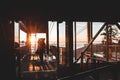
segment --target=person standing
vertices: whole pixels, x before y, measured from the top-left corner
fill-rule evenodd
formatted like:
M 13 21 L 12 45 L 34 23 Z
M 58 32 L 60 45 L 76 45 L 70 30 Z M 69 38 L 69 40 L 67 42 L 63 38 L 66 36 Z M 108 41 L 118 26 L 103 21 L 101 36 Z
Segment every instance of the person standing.
M 36 53 L 39 55 L 40 61 L 42 65 L 43 63 L 43 55 L 45 52 L 45 41 L 44 43 L 45 39 L 44 38 L 40 38 L 39 40 L 38 38 L 38 45 Z

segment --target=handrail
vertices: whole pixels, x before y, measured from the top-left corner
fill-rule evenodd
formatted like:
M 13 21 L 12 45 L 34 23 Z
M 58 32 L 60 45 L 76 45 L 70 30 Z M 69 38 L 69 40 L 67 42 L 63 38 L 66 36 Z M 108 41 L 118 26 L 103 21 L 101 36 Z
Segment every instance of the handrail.
M 30 54 L 25 54 L 24 56 L 20 58 L 21 63 L 27 56 L 32 55 Z
M 110 64 L 114 64 L 112 63 L 111 62 L 100 59 L 99 59 L 95 57 L 90 57 L 87 59 L 87 63 L 89 59 L 96 60 L 96 61 L 100 61 Z
M 93 42 L 99 34 L 104 28 L 106 24 L 105 22 L 103 25 L 93 38 L 87 46 L 83 51 L 81 54 L 81 56 L 77 59 L 76 60 L 74 63 L 78 63 L 77 62 L 84 54 L 88 49 Z
M 115 63 L 113 63 L 99 59 L 98 59 L 94 57 L 90 57 L 87 59 L 91 59 L 101 61 L 109 64 L 99 67 L 91 68 L 91 69 L 81 72 L 74 74 L 63 77 L 62 77 L 56 80 L 66 80 L 70 79 L 70 80 L 75 78 L 78 77 L 82 76 L 83 75 L 91 73 L 96 71 L 96 72 L 100 70 L 111 68 L 115 65 L 117 64 Z
M 57 79 L 58 80 L 67 80 L 81 75 L 88 74 L 95 71 L 107 68 L 113 66 L 111 65 L 107 65 L 105 66 L 104 66 L 92 69 L 82 72 L 78 73 L 68 76 Z

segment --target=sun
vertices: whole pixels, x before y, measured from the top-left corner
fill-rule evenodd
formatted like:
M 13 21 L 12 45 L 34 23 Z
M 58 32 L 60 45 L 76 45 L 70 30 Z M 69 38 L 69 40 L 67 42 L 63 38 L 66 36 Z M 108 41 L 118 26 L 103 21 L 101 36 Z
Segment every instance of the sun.
M 35 34 L 31 34 L 30 39 L 30 43 L 33 44 L 31 43 L 36 43 L 36 39 Z

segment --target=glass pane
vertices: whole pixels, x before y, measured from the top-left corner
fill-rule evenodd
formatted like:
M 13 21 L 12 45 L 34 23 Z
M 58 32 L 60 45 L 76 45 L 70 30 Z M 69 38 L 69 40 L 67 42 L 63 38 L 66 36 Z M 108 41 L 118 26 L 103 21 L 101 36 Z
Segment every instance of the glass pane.
M 57 22 L 55 20 L 54 22 L 50 21 L 48 23 L 49 28 L 48 26 L 49 32 L 49 45 L 51 46 L 52 45 L 56 46 L 57 44 Z
M 20 29 L 20 47 L 27 45 L 26 44 L 27 37 L 27 33 Z
M 65 38 L 65 21 L 63 21 L 63 22 L 59 24 L 59 48 L 60 46 L 59 50 L 60 48 L 59 59 L 59 64 L 60 64 L 64 65 L 65 63 L 65 49 L 66 51 L 65 47 L 66 49 Z
M 93 38 L 102 26 L 104 24 L 104 22 L 93 22 Z M 102 39 L 104 39 L 102 38 L 101 33 L 97 37 L 94 42 L 93 42 L 94 44 L 98 44 L 102 42 Z M 102 31 L 101 31 L 102 32 Z
M 15 22 L 14 23 L 14 36 L 15 48 L 19 47 L 19 39 L 20 41 L 19 36 L 20 38 L 19 33 L 19 23 Z

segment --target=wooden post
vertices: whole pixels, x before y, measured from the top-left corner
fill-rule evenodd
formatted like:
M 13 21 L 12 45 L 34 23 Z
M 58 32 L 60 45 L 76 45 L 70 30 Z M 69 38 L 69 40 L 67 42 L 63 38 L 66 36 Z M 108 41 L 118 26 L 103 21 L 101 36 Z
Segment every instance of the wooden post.
M 76 20 L 74 23 L 74 27 L 75 33 L 74 31 L 75 35 L 75 54 L 74 52 L 75 56 L 75 61 L 77 56 L 76 53 L 76 41 L 77 43 L 76 39 L 77 41 L 76 32 Z
M 92 37 L 92 22 L 87 22 L 87 33 L 88 43 L 91 41 Z
M 92 22 L 87 22 L 87 32 L 88 44 L 92 39 Z M 92 43 L 90 47 L 91 56 L 93 56 L 92 49 Z
M 108 62 L 109 60 L 109 38 L 108 27 L 109 27 L 107 23 L 106 28 L 106 35 L 107 33 L 106 38 L 107 36 L 106 45 L 106 58 Z
M 9 78 L 11 80 L 16 80 L 16 67 L 15 62 L 14 47 L 14 22 L 13 21 L 8 19 L 9 18 L 5 18 L 1 20 L 0 21 L 0 49 L 1 53 L 0 62 L 4 64 L 1 64 L 1 70 L 2 76 L 0 78 L 6 80 Z
M 57 56 L 56 54 L 57 60 L 57 71 L 60 71 L 59 70 L 59 51 L 60 53 L 59 48 L 59 22 L 57 22 Z M 59 73 L 60 72 L 58 72 L 58 73 Z
M 66 21 L 66 60 L 67 66 L 71 67 L 73 63 L 73 22 L 71 21 Z

